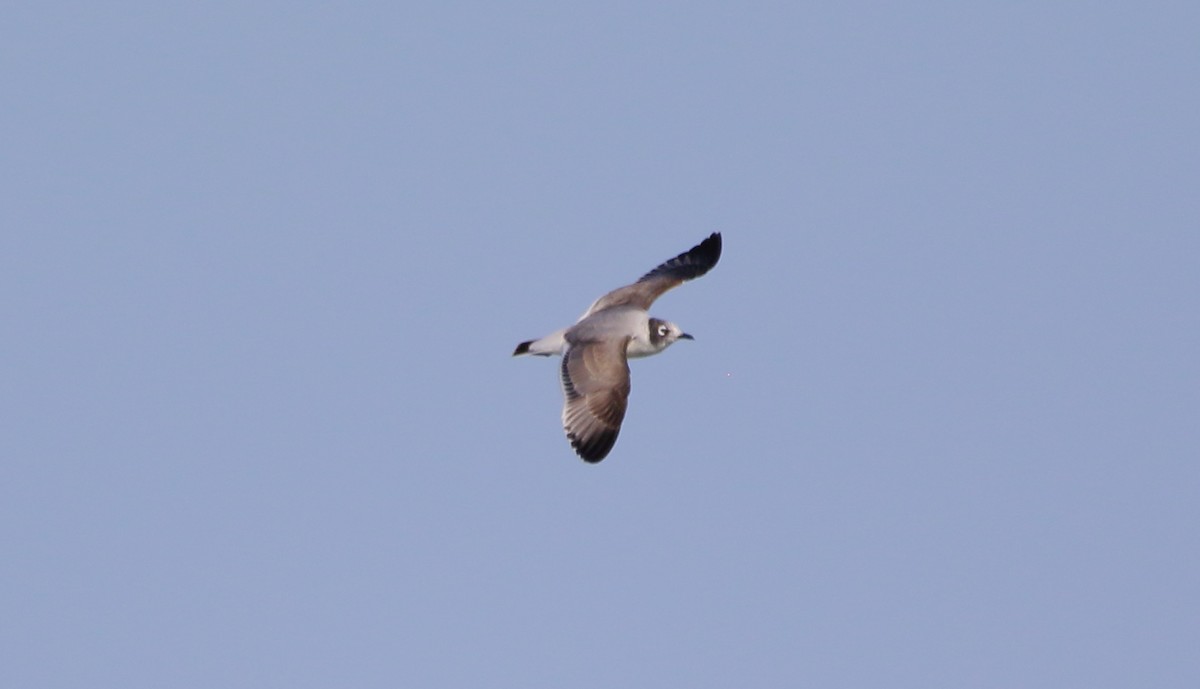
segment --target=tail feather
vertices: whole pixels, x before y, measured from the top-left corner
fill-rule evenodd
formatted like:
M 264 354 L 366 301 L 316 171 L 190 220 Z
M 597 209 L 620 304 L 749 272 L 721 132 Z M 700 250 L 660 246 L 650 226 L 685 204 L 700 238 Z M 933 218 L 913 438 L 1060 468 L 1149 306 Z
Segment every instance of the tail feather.
M 549 356 L 561 354 L 564 344 L 564 334 L 567 329 L 563 329 L 536 340 L 525 341 L 518 344 L 512 355 L 515 356 L 527 354 L 538 356 Z

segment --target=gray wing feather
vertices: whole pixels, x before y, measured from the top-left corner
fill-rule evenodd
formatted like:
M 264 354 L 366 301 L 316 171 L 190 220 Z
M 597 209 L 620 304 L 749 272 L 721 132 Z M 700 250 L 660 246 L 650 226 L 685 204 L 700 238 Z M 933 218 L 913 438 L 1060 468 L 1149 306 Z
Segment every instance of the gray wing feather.
M 561 374 L 564 393 L 563 424 L 567 437 L 577 454 L 587 462 L 594 463 L 603 460 L 615 445 L 627 406 L 627 400 L 631 388 L 629 370 L 625 352 L 629 337 L 613 340 L 572 343 L 562 357 Z
M 619 306 L 632 306 L 647 310 L 659 296 L 682 283 L 703 276 L 716 265 L 720 257 L 722 246 L 721 233 L 713 233 L 698 245 L 661 264 L 640 278 L 637 282 L 614 290 L 603 296 L 592 305 L 580 320 L 600 311 Z

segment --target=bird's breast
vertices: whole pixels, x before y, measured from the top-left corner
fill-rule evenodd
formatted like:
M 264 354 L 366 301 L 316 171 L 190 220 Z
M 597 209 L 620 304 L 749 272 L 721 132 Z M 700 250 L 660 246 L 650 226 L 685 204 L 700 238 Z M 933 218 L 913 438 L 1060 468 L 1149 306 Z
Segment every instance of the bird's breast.
M 647 337 L 642 337 L 634 336 L 629 342 L 627 346 L 626 353 L 627 358 L 638 358 L 650 356 L 659 353 L 663 349 L 654 346 Z

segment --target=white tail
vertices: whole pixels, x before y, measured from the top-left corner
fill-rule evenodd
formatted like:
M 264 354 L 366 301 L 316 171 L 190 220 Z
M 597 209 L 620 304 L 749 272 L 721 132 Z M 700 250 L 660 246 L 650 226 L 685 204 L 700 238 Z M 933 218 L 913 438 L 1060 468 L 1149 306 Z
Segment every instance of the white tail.
M 561 355 L 563 349 L 565 344 L 564 335 L 566 329 L 562 329 L 537 340 L 528 341 L 520 343 L 514 351 L 513 356 L 528 354 L 540 356 L 544 356 Z

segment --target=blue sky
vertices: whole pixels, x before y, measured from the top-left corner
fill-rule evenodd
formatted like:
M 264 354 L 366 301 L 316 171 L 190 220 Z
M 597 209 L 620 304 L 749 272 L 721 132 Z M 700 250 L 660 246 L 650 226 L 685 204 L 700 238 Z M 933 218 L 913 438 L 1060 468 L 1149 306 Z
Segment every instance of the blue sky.
M 18 687 L 667 687 L 1195 687 L 1200 678 L 1194 640 L 1200 632 L 1200 423 L 1200 134 L 1200 12 L 1190 3 L 355 3 L 336 7 L 287 3 L 47 3 L 11 6 L 0 29 L 3 99 L 0 314 L 4 318 L 0 503 L 1 685 Z M 563 437 L 555 362 L 509 358 L 514 344 L 570 323 L 598 296 L 719 230 L 726 250 L 714 272 L 665 296 L 652 309 L 698 338 L 634 364 L 630 410 L 617 448 L 596 467 L 577 460 Z

